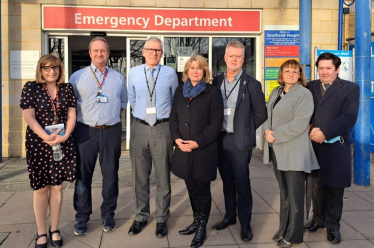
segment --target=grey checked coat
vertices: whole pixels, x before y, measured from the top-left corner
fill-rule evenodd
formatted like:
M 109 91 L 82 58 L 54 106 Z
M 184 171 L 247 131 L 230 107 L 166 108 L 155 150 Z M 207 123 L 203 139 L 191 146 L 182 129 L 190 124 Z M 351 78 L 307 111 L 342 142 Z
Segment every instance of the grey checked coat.
M 268 120 L 264 123 L 263 130 L 273 130 L 276 141 L 272 145 L 277 159 L 278 169 L 284 171 L 302 171 L 309 173 L 313 170 L 320 169 L 309 137 L 308 130 L 309 123 L 314 110 L 313 97 L 309 90 L 297 83 L 290 88 L 289 90 L 276 105 L 272 111 L 272 105 L 282 91 L 282 86 L 275 88 L 270 95 L 267 108 L 268 114 Z M 265 139 L 264 154 L 264 163 L 269 164 L 269 143 Z

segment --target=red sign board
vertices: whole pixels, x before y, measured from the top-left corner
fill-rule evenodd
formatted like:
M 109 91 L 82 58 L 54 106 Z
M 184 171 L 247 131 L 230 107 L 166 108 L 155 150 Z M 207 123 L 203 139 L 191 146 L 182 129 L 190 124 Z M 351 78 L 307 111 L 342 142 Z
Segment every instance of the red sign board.
M 280 57 L 289 56 L 298 57 L 299 55 L 299 46 L 265 46 L 266 56 L 275 56 L 273 57 L 280 56 Z
M 152 9 L 142 8 L 122 8 L 86 7 L 64 6 L 43 6 L 43 30 L 75 30 L 110 31 L 142 31 L 165 32 L 191 32 L 236 33 L 240 32 L 249 33 L 261 33 L 261 10 L 243 10 L 191 9 L 168 9 L 156 8 Z

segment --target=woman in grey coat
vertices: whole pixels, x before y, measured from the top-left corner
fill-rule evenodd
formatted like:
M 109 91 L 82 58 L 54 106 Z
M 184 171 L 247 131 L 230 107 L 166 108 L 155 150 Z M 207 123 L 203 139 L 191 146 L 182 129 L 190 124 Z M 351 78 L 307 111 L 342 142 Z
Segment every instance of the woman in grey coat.
M 310 91 L 305 88 L 306 82 L 302 68 L 296 60 L 291 59 L 284 62 L 281 66 L 279 71 L 278 80 L 280 86 L 275 88 L 270 95 L 267 108 L 268 114 L 268 119 L 264 124 L 265 135 L 266 139 L 264 149 L 264 163 L 267 164 L 271 161 L 273 162 L 275 174 L 280 188 L 280 220 L 279 229 L 273 237 L 279 247 L 290 247 L 295 243 L 303 243 L 303 235 L 304 202 L 306 174 L 314 170 L 319 169 L 319 167 L 314 151 L 309 138 L 308 131 L 309 122 L 314 110 L 313 99 Z

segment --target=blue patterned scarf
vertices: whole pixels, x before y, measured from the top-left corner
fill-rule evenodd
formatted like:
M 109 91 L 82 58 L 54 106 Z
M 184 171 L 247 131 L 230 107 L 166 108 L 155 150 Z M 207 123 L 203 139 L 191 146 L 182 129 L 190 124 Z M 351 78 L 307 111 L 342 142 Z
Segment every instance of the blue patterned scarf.
M 205 90 L 206 86 L 206 82 L 203 80 L 202 80 L 195 86 L 192 85 L 189 78 L 183 85 L 183 97 L 186 98 L 194 98 L 199 95 L 199 94 Z

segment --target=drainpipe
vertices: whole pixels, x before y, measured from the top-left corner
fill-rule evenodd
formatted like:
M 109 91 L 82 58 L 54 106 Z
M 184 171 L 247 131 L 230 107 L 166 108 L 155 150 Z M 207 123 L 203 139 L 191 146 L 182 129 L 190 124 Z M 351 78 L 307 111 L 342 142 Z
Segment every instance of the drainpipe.
M 338 27 L 338 50 L 342 50 L 342 37 L 343 21 L 343 6 L 344 0 L 339 0 L 339 10 Z
M 310 65 L 311 59 L 311 14 L 312 10 L 311 5 L 311 0 L 300 0 L 299 3 L 299 57 L 300 63 L 303 68 L 307 82 L 309 82 L 311 78 L 311 69 Z
M 355 66 L 355 81 L 360 87 L 360 107 L 357 121 L 355 126 L 354 143 L 354 184 L 361 186 L 370 186 L 370 121 L 371 77 L 371 20 L 372 0 L 356 0 L 355 12 Z

